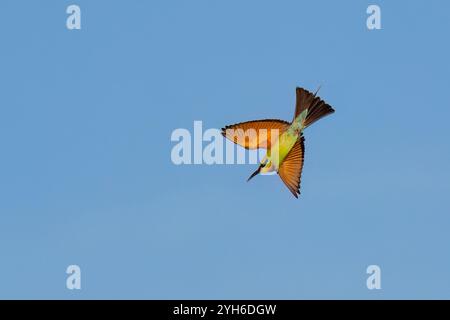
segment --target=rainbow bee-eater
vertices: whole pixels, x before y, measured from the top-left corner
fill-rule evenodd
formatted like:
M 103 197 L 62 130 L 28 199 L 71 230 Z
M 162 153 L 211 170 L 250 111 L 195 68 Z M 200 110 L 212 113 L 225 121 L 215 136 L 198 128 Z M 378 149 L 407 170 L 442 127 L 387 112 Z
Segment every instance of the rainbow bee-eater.
M 316 92 L 314 94 L 302 88 L 296 88 L 296 105 L 294 117 L 291 122 L 275 119 L 270 119 L 242 122 L 222 128 L 222 135 L 237 144 L 247 149 L 267 148 L 267 152 L 256 171 L 248 178 L 248 181 L 258 174 L 266 174 L 277 173 L 288 188 L 297 199 L 300 192 L 300 184 L 305 152 L 303 130 L 321 118 L 334 112 L 333 108 L 318 97 Z

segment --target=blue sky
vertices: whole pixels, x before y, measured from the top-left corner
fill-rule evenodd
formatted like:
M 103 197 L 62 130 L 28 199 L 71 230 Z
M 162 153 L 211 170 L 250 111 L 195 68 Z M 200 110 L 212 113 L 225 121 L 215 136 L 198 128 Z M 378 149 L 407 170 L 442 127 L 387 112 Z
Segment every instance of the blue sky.
M 449 79 L 449 1 L 234 1 L 0 1 L 0 253 L 0 298 L 63 298 L 211 299 L 396 298 L 450 298 L 450 210 Z M 202 120 L 205 129 L 258 118 L 292 119 L 297 85 L 314 91 L 321 84 L 320 95 L 337 111 L 305 131 L 306 149 L 301 198 L 295 200 L 276 175 L 245 182 L 255 165 L 173 165 L 170 158 L 172 131 L 177 128 L 192 129 L 194 120 Z M 366 7 L 374 2 L 381 7 L 382 30 L 369 31 L 366 27 Z M 66 29 L 66 7 L 74 2 L 82 8 L 82 30 Z M 82 269 L 82 290 L 66 290 L 66 268 L 75 263 Z M 366 267 L 372 264 L 381 266 L 382 290 L 366 289 Z

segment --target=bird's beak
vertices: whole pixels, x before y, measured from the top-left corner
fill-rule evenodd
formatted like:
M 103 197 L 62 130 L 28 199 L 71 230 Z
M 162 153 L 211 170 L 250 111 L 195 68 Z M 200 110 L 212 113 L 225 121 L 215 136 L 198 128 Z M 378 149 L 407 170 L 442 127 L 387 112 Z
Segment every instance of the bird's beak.
M 253 173 L 252 174 L 248 179 L 247 182 L 249 181 L 255 176 L 260 173 L 260 171 L 262 167 L 260 167 L 262 166 L 258 167 L 258 169 Z

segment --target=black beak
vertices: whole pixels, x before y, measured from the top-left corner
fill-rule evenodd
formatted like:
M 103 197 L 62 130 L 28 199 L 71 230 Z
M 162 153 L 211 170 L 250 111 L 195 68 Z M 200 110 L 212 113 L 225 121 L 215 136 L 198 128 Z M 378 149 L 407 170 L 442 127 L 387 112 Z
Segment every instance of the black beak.
M 253 173 L 252 174 L 248 179 L 247 182 L 249 181 L 258 174 L 260 173 L 261 167 L 262 166 L 258 167 L 258 169 Z

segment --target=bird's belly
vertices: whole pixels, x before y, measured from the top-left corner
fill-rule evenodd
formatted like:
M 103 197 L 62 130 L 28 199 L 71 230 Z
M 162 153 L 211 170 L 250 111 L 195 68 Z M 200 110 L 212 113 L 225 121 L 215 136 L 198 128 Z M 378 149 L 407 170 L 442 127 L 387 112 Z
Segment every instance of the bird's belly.
M 284 160 L 294 145 L 298 138 L 298 135 L 285 133 L 281 135 L 277 142 L 271 147 L 270 152 L 270 156 L 273 165 L 277 171 Z

